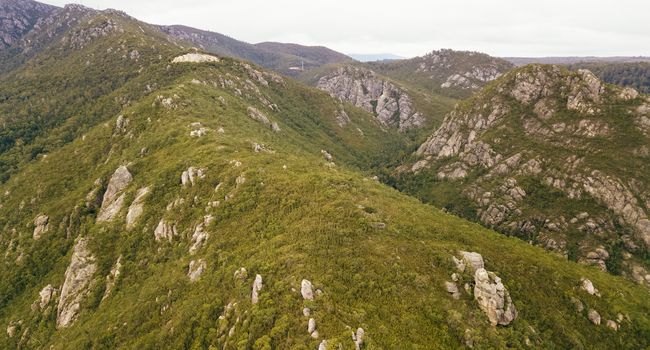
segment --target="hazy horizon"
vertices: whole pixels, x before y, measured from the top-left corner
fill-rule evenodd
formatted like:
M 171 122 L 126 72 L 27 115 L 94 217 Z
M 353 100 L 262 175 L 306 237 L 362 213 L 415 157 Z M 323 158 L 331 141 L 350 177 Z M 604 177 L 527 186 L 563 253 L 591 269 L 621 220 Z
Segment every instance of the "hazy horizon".
M 424 3 L 409 0 L 400 2 L 401 8 L 385 0 L 375 1 L 311 3 L 306 6 L 296 1 L 284 0 L 269 2 L 258 0 L 239 2 L 228 0 L 217 3 L 206 0 L 189 0 L 179 3 L 169 0 L 145 0 L 139 1 L 113 0 L 75 0 L 80 4 L 97 9 L 115 8 L 148 23 L 168 25 L 179 24 L 220 33 L 251 43 L 270 41 L 325 46 L 340 52 L 357 55 L 390 54 L 406 57 L 419 56 L 436 49 L 444 48 L 478 51 L 501 57 L 632 56 L 650 56 L 650 48 L 639 45 L 650 31 L 650 23 L 646 15 L 650 10 L 650 4 L 624 0 L 615 3 L 618 9 L 630 8 L 635 11 L 613 11 L 601 1 L 567 1 L 551 0 L 540 6 L 538 2 L 526 1 L 515 3 L 503 0 L 485 2 L 466 0 L 446 4 Z M 61 6 L 71 2 L 64 0 L 47 0 L 42 2 Z M 388 6 L 397 8 L 393 11 L 384 11 Z

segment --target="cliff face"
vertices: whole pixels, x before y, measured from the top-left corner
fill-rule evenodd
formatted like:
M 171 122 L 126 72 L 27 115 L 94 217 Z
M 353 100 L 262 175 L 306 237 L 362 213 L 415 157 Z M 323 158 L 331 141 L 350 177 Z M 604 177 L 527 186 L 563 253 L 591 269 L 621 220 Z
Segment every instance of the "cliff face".
M 584 70 L 574 73 L 552 66 L 535 65 L 513 71 L 468 101 L 460 104 L 445 120 L 443 124 L 417 151 L 415 161 L 408 166 L 408 171 L 419 175 L 432 174 L 437 179 L 430 183 L 430 189 L 451 184 L 475 206 L 477 218 L 488 226 L 535 242 L 584 263 L 597 265 L 603 269 L 621 269 L 640 283 L 650 284 L 646 263 L 642 258 L 650 246 L 650 200 L 648 159 L 650 155 L 649 112 L 650 98 L 630 89 L 605 85 L 589 71 Z
M 401 131 L 421 127 L 425 121 L 425 117 L 414 109 L 411 98 L 405 90 L 382 78 L 372 71 L 367 69 L 350 66 L 344 66 L 327 75 L 320 78 L 317 84 L 317 88 L 328 92 L 332 95 L 374 114 L 383 125 L 396 127 Z
M 0 49 L 4 49 L 14 44 L 24 35 L 38 25 L 39 20 L 40 20 L 56 11 L 56 7 L 32 1 L 24 0 L 2 0 L 0 3 Z

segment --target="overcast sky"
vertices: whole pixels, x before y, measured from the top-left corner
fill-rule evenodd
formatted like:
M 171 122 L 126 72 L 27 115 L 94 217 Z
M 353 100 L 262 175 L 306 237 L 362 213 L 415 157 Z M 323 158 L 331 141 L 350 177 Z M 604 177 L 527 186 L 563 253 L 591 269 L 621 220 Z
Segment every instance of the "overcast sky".
M 158 24 L 181 24 L 217 32 L 251 43 L 266 41 L 290 42 L 308 45 L 323 45 L 347 54 L 391 53 L 407 57 L 418 56 L 435 49 L 444 48 L 481 51 L 496 56 L 627 56 L 650 55 L 650 1 L 644 0 L 449 0 L 445 1 L 423 0 L 305 0 L 301 1 L 283 0 L 76 0 L 76 2 L 97 9 L 116 8 L 146 22 Z M 49 4 L 62 5 L 70 1 L 60 0 L 43 0 Z

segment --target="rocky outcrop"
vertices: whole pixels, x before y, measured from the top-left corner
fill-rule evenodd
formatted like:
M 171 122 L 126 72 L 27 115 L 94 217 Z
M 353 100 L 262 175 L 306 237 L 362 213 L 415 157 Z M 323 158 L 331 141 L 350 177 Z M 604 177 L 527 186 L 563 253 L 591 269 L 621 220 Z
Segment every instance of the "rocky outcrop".
M 252 286 L 251 301 L 252 304 L 257 304 L 259 300 L 259 293 L 263 287 L 263 283 L 262 276 L 258 274 L 257 274 L 255 278 L 254 282 Z
M 133 179 L 131 174 L 126 166 L 119 166 L 109 181 L 106 191 L 104 194 L 101 207 L 97 217 L 98 222 L 113 220 L 123 206 L 125 195 L 122 191 L 130 184 Z
M 156 241 L 169 240 L 167 241 L 171 242 L 174 236 L 178 235 L 177 230 L 175 225 L 168 223 L 165 219 L 161 219 L 158 224 L 154 232 L 154 236 Z
M 205 261 L 203 259 L 200 259 L 196 260 L 192 260 L 189 264 L 188 272 L 188 276 L 191 282 L 195 282 L 199 280 L 200 276 L 202 275 L 205 270 L 207 266 Z
M 196 182 L 200 179 L 204 179 L 206 175 L 205 173 L 205 169 L 201 168 L 196 168 L 191 166 L 187 170 L 182 172 L 181 177 L 181 183 L 183 187 L 194 186 Z
M 39 28 L 39 22 L 57 11 L 56 7 L 34 1 L 4 1 L 0 4 L 2 8 L 0 11 L 0 50 L 16 44 L 20 41 L 22 37 L 31 31 L 32 29 Z
M 593 284 L 590 280 L 586 278 L 582 278 L 581 281 L 581 288 L 589 294 L 592 295 L 600 296 L 599 291 L 595 288 Z
M 175 57 L 172 61 L 172 63 L 198 63 L 215 62 L 217 63 L 221 61 L 218 57 L 211 55 L 199 53 L 189 53 L 179 56 Z
M 350 66 L 345 66 L 319 79 L 316 87 L 329 93 L 334 97 L 347 101 L 374 114 L 382 124 L 395 127 L 403 131 L 409 129 L 421 127 L 425 121 L 425 117 L 414 109 L 411 97 L 405 90 L 379 76 L 371 70 Z M 345 122 L 344 116 L 340 121 Z
M 517 312 L 508 292 L 497 275 L 482 268 L 476 270 L 475 275 L 475 279 L 474 296 L 480 307 L 487 315 L 492 325 L 509 325 L 517 316 Z
M 80 310 L 82 301 L 84 300 L 90 288 L 93 276 L 97 269 L 96 260 L 88 248 L 88 239 L 83 237 L 78 239 L 74 247 L 70 263 L 65 273 L 65 280 L 61 290 L 61 293 L 57 309 L 57 328 L 65 328 L 70 326 L 76 319 Z
M 256 108 L 254 107 L 248 107 L 247 112 L 249 117 L 254 120 L 259 122 L 270 127 L 274 132 L 278 132 L 281 131 L 277 123 L 273 122 L 263 113 Z
M 192 254 L 196 253 L 207 241 L 209 237 L 209 233 L 205 231 L 205 228 L 211 224 L 214 220 L 214 218 L 211 214 L 203 217 L 203 222 L 202 222 L 196 226 L 191 238 L 191 244 L 189 249 L 189 253 Z
M 357 333 L 353 332 L 352 337 L 352 339 L 355 344 L 355 349 L 358 350 L 362 347 L 364 343 L 365 333 L 364 329 L 359 327 L 360 328 L 357 328 L 356 332 Z
M 144 198 L 148 195 L 150 191 L 150 187 L 146 187 L 139 189 L 137 193 L 135 198 L 129 208 L 127 212 L 126 219 L 126 228 L 129 229 L 133 228 L 136 224 L 138 219 L 142 214 L 144 209 Z
M 52 303 L 55 302 L 58 294 L 58 289 L 54 288 L 51 284 L 46 285 L 39 293 L 39 299 L 35 301 L 32 305 L 32 310 L 37 310 L 46 313 L 52 308 L 49 308 Z
M 621 88 L 604 84 L 588 71 L 571 72 L 556 66 L 530 65 L 505 74 L 489 89 L 479 92 L 447 115 L 442 125 L 417 150 L 413 161 L 398 169 L 415 175 L 432 174 L 442 181 L 431 184 L 433 192 L 437 186 L 452 187 L 458 196 L 474 205 L 473 215 L 485 225 L 504 233 L 521 237 L 540 245 L 565 257 L 569 257 L 569 244 L 578 244 L 575 260 L 606 270 L 611 258 L 608 249 L 612 241 L 623 239 L 630 254 L 637 255 L 650 248 L 650 190 L 641 173 L 647 172 L 647 156 L 642 145 L 650 144 L 650 137 L 641 133 L 629 134 L 615 118 L 625 114 L 631 123 L 646 112 L 642 98 Z M 554 200 L 569 202 L 576 212 L 567 214 L 549 203 Z M 630 276 L 633 263 L 629 258 L 622 267 Z M 578 213 L 587 211 L 597 213 L 593 216 L 579 217 Z M 641 242 L 645 247 L 634 250 L 635 242 Z M 616 154 L 628 154 L 624 161 Z M 634 236 L 622 233 L 629 228 Z
M 42 234 L 47 232 L 49 229 L 49 218 L 47 215 L 41 214 L 34 219 L 34 225 L 33 238 L 34 240 L 38 240 L 41 236 Z

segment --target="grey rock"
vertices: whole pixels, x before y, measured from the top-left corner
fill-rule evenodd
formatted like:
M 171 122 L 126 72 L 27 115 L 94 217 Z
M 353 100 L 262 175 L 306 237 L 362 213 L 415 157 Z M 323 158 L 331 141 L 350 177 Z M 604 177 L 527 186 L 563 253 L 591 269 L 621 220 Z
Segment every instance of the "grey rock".
M 148 195 L 150 191 L 150 187 L 146 187 L 139 189 L 137 193 L 135 198 L 130 206 L 127 212 L 126 219 L 126 228 L 129 229 L 133 228 L 137 222 L 138 218 L 142 215 L 144 208 L 144 198 Z
M 197 259 L 199 260 L 194 260 L 190 261 L 188 272 L 188 276 L 191 282 L 194 282 L 199 281 L 198 280 L 205 270 L 207 265 L 206 264 L 205 260 L 201 259 Z
M 42 234 L 47 232 L 49 229 L 49 218 L 47 215 L 41 214 L 34 219 L 34 225 L 35 227 L 33 233 L 33 238 L 34 240 L 38 240 L 41 236 Z
M 312 283 L 309 280 L 303 279 L 301 282 L 301 294 L 304 300 L 314 300 L 313 289 Z
M 600 296 L 600 295 L 599 291 L 595 288 L 593 284 L 590 280 L 586 278 L 582 278 L 581 281 L 581 288 L 587 292 L 588 294 L 593 295 Z
M 350 66 L 344 66 L 327 75 L 320 78 L 317 84 L 317 88 L 329 92 L 332 96 L 351 103 L 375 115 L 382 124 L 395 127 L 402 131 L 420 127 L 425 123 L 425 117 L 414 109 L 411 99 L 407 91 L 380 77 L 374 72 L 368 69 Z
M 87 247 L 88 243 L 87 239 L 82 237 L 78 239 L 74 247 L 70 263 L 65 273 L 65 280 L 61 290 L 61 293 L 57 309 L 57 320 L 56 325 L 59 329 L 69 327 L 76 319 L 80 310 L 82 301 L 84 300 L 88 292 L 93 276 L 97 269 L 96 260 Z
M 492 325 L 509 325 L 517 316 L 517 312 L 508 292 L 504 285 L 502 284 L 501 279 L 491 272 L 486 271 L 484 268 L 478 268 L 475 273 L 475 279 L 474 296 L 480 307 L 487 315 Z
M 606 326 L 611 329 L 615 331 L 618 331 L 619 329 L 619 324 L 616 322 L 612 320 L 607 320 L 606 322 Z
M 102 204 L 97 219 L 98 222 L 114 220 L 113 219 L 121 209 L 124 201 L 124 194 L 120 193 L 129 185 L 133 178 L 126 166 L 120 166 L 114 173 L 109 181 L 106 191 L 104 194 Z
M 462 259 L 467 267 L 470 267 L 470 272 L 473 272 L 479 269 L 485 268 L 484 267 L 484 262 L 481 254 L 474 252 L 459 251 L 462 257 Z
M 38 308 L 42 311 L 46 309 L 50 304 L 52 302 L 56 299 L 58 292 L 59 291 L 50 284 L 47 285 L 47 286 L 42 289 L 39 293 L 39 295 Z
M 206 175 L 205 173 L 205 169 L 201 168 L 197 168 L 192 166 L 187 169 L 187 170 L 182 172 L 181 177 L 181 183 L 183 187 L 194 186 L 200 179 L 204 179 Z
M 172 61 L 172 63 L 198 63 L 215 62 L 217 63 L 221 61 L 218 57 L 211 55 L 199 53 L 188 53 L 183 55 L 175 57 Z
M 261 275 L 257 274 L 254 281 L 252 288 L 251 300 L 252 304 L 257 304 L 259 300 L 259 293 L 263 287 L 263 280 Z
M 364 329 L 359 327 L 356 331 L 356 333 L 353 332 L 352 337 L 355 344 L 355 349 L 358 350 L 362 347 L 364 343 L 365 333 Z
M 203 217 L 203 222 L 197 225 L 192 236 L 189 251 L 190 254 L 195 254 L 207 241 L 209 237 L 209 233 L 205 231 L 205 227 L 209 226 L 213 222 L 214 218 L 211 214 Z
M 248 277 L 248 273 L 245 267 L 241 267 L 241 268 L 236 271 L 235 270 L 234 276 L 235 280 L 243 281 L 244 280 Z
M 176 226 L 171 224 L 167 222 L 162 218 L 154 231 L 155 240 L 158 241 L 165 239 L 171 242 L 174 236 L 178 235 L 177 234 Z
M 327 340 L 322 340 L 320 344 L 319 345 L 318 350 L 327 350 L 328 346 L 328 344 Z
M 310 318 L 308 321 L 308 333 L 313 333 L 316 329 L 316 323 L 314 318 Z
M 588 312 L 588 318 L 592 323 L 596 325 L 600 325 L 601 321 L 601 317 L 599 313 L 595 310 L 591 309 Z

